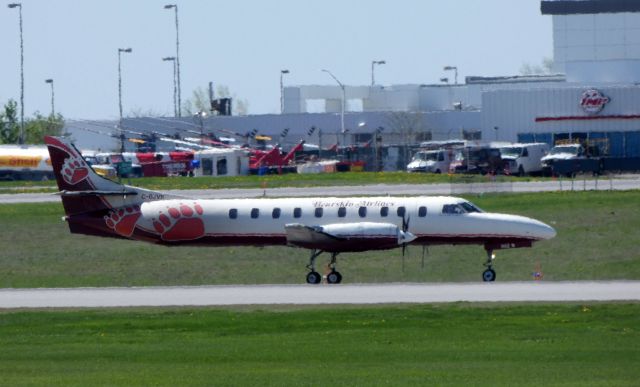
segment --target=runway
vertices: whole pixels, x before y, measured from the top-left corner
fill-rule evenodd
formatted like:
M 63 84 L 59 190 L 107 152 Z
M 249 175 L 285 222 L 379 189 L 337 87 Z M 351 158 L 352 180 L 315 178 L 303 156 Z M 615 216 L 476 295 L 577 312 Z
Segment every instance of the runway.
M 362 304 L 431 303 L 466 302 L 576 302 L 599 301 L 640 301 L 640 281 L 595 281 L 573 282 L 534 282 L 407 284 L 302 285 L 207 286 L 181 287 L 86 288 L 42 289 L 0 289 L 0 309 L 21 308 L 86 308 L 131 307 L 203 306 L 247 305 L 319 305 Z
M 520 192 L 576 191 L 589 190 L 625 190 L 640 189 L 640 178 L 636 175 L 624 175 L 623 177 L 582 180 L 561 179 L 544 181 L 520 182 L 491 182 L 456 184 L 443 183 L 431 184 L 382 184 L 359 186 L 336 186 L 296 188 L 292 187 L 257 189 L 213 189 L 191 190 L 171 190 L 162 192 L 199 199 L 247 198 L 266 197 L 352 196 L 367 195 L 448 195 L 475 194 L 497 192 L 511 193 Z M 60 196 L 54 193 L 24 193 L 10 194 L 2 193 L 0 197 L 0 204 L 19 203 L 60 202 Z

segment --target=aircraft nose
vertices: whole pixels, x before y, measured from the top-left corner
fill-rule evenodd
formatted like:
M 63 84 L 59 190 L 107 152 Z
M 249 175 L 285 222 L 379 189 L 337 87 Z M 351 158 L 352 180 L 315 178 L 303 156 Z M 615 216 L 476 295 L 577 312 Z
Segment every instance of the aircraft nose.
M 542 222 L 539 222 L 538 228 L 538 232 L 540 236 L 541 239 L 550 239 L 554 238 L 557 234 L 556 230 L 552 227 Z
M 529 218 L 527 223 L 526 232 L 528 234 L 539 240 L 546 240 L 554 238 L 557 234 L 554 228 L 540 221 L 533 219 Z

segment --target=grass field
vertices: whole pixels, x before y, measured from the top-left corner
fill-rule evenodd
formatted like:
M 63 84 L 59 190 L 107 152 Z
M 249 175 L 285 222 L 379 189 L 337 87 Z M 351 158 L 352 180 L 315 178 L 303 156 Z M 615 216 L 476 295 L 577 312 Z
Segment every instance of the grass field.
M 123 385 L 212 385 L 235 386 L 260 385 L 276 386 L 291 385 L 420 385 L 637 386 L 640 379 L 640 304 L 539 305 L 501 306 L 450 304 L 439 305 L 360 307 L 274 309 L 142 309 L 67 311 L 0 311 L 0 384 L 9 386 L 30 385 L 64 386 Z
M 223 177 L 200 177 L 196 178 L 184 177 L 123 179 L 123 183 L 156 190 L 185 189 L 255 188 L 301 187 L 388 184 L 463 183 L 497 181 L 523 181 L 540 180 L 545 178 L 516 177 L 500 176 L 495 177 L 476 175 L 449 175 L 399 172 L 347 172 L 343 173 L 309 174 L 289 174 L 279 175 Z M 45 192 L 57 192 L 55 181 L 0 181 L 0 193 Z
M 140 242 L 71 235 L 61 217 L 63 213 L 61 204 L 39 204 L 0 205 L 0 287 L 46 287 L 164 285 L 303 283 L 309 254 L 306 250 L 284 247 L 251 248 L 247 247 L 216 248 L 180 247 L 169 248 Z M 487 211 L 520 214 L 536 218 L 554 226 L 559 233 L 555 239 L 535 244 L 533 248 L 498 251 L 495 266 L 499 280 L 531 280 L 533 272 L 540 266 L 546 280 L 640 279 L 640 251 L 637 247 L 640 225 L 640 191 L 622 192 L 571 192 L 516 194 L 489 194 L 467 197 Z M 340 255 L 338 263 L 346 283 L 369 282 L 390 282 L 479 281 L 485 256 L 484 250 L 479 246 L 464 247 L 436 246 L 429 249 L 422 268 L 422 247 L 410 247 L 403 264 L 400 250 L 347 254 Z M 323 255 L 318 262 L 328 261 L 328 257 Z

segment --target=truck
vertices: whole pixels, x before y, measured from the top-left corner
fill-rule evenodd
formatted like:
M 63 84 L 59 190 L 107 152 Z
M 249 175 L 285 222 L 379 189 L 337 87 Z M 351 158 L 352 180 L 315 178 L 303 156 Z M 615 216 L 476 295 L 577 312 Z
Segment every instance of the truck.
M 599 146 L 591 144 L 586 143 L 569 143 L 559 144 L 553 147 L 547 155 L 541 159 L 544 175 L 564 175 L 569 177 L 574 175 L 578 172 L 591 172 L 595 174 L 600 173 L 601 169 L 601 152 Z
M 407 166 L 407 172 L 424 172 L 440 174 L 440 173 L 448 171 L 454 152 L 450 149 L 438 149 L 436 150 L 421 150 L 415 153 L 411 161 Z
M 500 151 L 498 148 L 487 145 L 469 146 L 455 150 L 454 156 L 449 168 L 449 173 L 471 173 L 488 174 L 486 173 L 496 174 L 503 173 L 504 169 L 504 163 L 501 157 Z
M 501 157 L 504 162 L 504 169 L 506 174 L 522 176 L 529 174 L 538 173 L 542 173 L 542 158 L 546 156 L 549 151 L 549 145 L 545 143 L 529 143 L 521 144 L 517 143 L 506 146 L 500 148 Z
M 0 145 L 0 180 L 47 180 L 53 178 L 53 172 L 47 148 L 43 146 L 31 145 Z

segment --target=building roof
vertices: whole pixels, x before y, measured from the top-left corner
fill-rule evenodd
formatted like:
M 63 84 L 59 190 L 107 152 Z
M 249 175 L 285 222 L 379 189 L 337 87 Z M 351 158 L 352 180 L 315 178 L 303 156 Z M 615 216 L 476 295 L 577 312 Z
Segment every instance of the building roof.
M 544 15 L 563 15 L 586 14 L 613 13 L 636 12 L 640 12 L 640 1 L 636 0 L 543 0 L 541 3 L 541 13 Z

